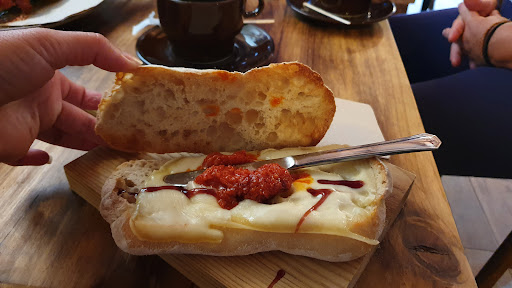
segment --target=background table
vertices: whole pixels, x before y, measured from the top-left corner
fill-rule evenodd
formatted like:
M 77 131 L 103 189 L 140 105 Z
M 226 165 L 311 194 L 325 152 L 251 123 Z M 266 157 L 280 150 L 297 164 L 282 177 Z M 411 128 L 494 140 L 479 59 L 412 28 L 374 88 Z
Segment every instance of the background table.
M 113 242 L 108 225 L 94 208 L 69 190 L 62 166 L 84 153 L 36 142 L 35 147 L 48 151 L 54 158 L 53 164 L 40 167 L 10 167 L 0 163 L 0 174 L 3 179 L 0 185 L 0 282 L 39 286 L 62 287 L 74 286 L 89 287 L 114 286 L 135 287 L 190 287 L 194 285 L 156 256 L 135 257 L 120 251 Z M 387 140 L 424 132 L 423 127 L 407 77 L 387 21 L 360 29 L 348 29 L 315 25 L 299 20 L 283 0 L 267 1 L 262 18 L 275 18 L 275 24 L 261 25 L 274 39 L 276 45 L 275 62 L 288 61 L 299 61 L 308 65 L 321 74 L 325 82 L 337 97 L 371 104 Z M 432 154 L 424 152 L 416 154 L 393 156 L 391 162 L 417 175 L 416 182 L 402 212 L 363 273 L 357 287 L 476 287 L 470 268 L 466 259 Z M 104 34 L 117 46 L 133 54 L 136 38 L 131 35 L 131 28 L 157 8 L 154 1 L 109 0 L 105 2 L 88 16 L 60 28 L 66 30 L 94 31 Z M 92 67 L 69 67 L 62 70 L 65 75 L 91 89 L 106 90 L 113 84 L 113 75 Z

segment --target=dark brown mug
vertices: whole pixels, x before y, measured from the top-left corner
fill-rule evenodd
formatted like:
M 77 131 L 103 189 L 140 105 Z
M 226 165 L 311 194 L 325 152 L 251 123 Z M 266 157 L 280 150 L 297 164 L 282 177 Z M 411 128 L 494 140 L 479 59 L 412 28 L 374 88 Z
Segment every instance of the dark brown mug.
M 367 15 L 370 9 L 371 0 L 319 0 L 312 4 L 317 6 L 327 11 L 346 17 L 359 17 L 365 15 Z
M 264 5 L 264 0 L 259 0 L 258 6 L 255 10 L 248 12 L 245 11 L 245 0 L 159 0 L 157 2 L 160 23 L 163 30 L 166 34 L 172 48 L 172 52 L 177 56 L 187 61 L 196 62 L 213 62 L 221 60 L 228 57 L 233 53 L 235 36 L 240 33 L 243 25 L 243 17 L 250 17 L 258 15 L 263 9 Z

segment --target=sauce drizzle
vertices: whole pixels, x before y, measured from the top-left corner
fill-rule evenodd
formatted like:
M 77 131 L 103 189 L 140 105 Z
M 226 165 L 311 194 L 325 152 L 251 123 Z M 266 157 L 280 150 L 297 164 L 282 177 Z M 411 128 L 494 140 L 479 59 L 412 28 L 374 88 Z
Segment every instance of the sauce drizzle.
M 318 180 L 317 182 L 320 184 L 339 185 L 341 185 L 356 189 L 361 188 L 364 186 L 364 182 L 362 181 L 341 180 L 340 180 Z
M 308 215 L 312 212 L 316 210 L 324 203 L 327 198 L 334 190 L 330 189 L 316 189 L 308 188 L 307 191 L 311 194 L 316 197 L 316 196 L 321 195 L 321 197 L 316 204 L 306 211 L 299 221 L 294 232 L 297 233 Z M 320 184 L 337 185 L 341 185 L 356 189 L 364 186 L 364 181 L 338 180 L 327 180 L 321 179 L 316 181 Z M 301 175 L 296 175 L 296 180 L 309 176 L 305 173 Z
M 305 212 L 304 214 L 299 221 L 296 227 L 295 232 L 296 233 L 298 232 L 302 224 L 306 218 L 311 212 L 315 211 L 318 207 L 324 203 L 327 198 L 334 190 L 330 189 L 316 189 L 308 188 L 307 191 L 314 196 L 322 195 L 318 202 Z
M 276 277 L 274 279 L 270 284 L 268 287 L 268 288 L 272 288 L 280 279 L 284 277 L 286 273 L 285 270 L 281 269 L 277 272 L 277 273 Z

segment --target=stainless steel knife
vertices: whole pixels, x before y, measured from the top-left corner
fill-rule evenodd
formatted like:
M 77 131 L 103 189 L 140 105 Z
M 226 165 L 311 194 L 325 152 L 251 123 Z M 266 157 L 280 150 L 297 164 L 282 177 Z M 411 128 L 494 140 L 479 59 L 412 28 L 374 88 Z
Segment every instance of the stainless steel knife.
M 440 139 L 436 136 L 428 133 L 424 133 L 408 137 L 369 144 L 319 152 L 305 154 L 249 163 L 240 165 L 233 165 L 236 167 L 254 170 L 266 164 L 275 163 L 289 170 L 334 163 L 339 162 L 389 155 L 435 150 L 439 148 L 441 144 Z M 179 173 L 166 175 L 163 180 L 170 185 L 179 186 L 185 186 L 190 181 L 192 181 L 204 171 L 204 169 L 190 172 Z

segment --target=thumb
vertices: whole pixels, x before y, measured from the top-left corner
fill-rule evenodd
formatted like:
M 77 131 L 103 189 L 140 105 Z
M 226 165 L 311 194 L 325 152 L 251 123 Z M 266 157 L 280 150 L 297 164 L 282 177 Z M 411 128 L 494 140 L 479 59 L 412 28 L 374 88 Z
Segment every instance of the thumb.
M 495 0 L 464 0 L 464 3 L 469 10 L 472 11 L 476 12 L 481 16 L 485 16 L 483 17 L 490 15 L 491 12 L 496 9 L 497 5 L 497 1 Z
M 473 17 L 478 15 L 477 13 L 469 10 L 468 9 L 463 2 L 462 4 L 459 4 L 458 8 L 460 16 L 463 22 L 467 23 Z
M 493 10 L 490 14 L 489 16 L 501 16 L 498 10 Z
M 42 150 L 36 149 L 29 149 L 29 150 L 26 155 L 19 159 L 13 163 L 6 163 L 13 166 L 39 166 L 47 164 L 50 164 L 52 160 L 51 156 L 46 152 Z

